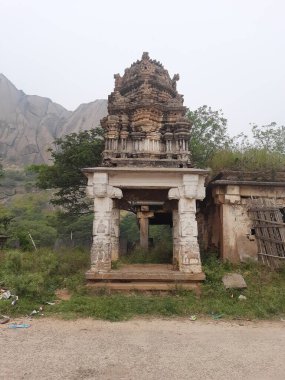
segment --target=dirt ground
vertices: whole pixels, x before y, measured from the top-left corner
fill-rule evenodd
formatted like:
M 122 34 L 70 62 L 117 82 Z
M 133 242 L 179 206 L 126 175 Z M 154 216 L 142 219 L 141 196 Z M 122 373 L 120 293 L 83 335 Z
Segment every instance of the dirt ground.
M 21 379 L 125 379 L 171 380 L 196 379 L 235 379 L 280 380 L 285 378 L 285 322 L 229 322 L 206 320 L 191 321 L 187 319 L 140 319 L 124 322 L 113 323 L 88 319 L 81 319 L 74 321 L 65 321 L 57 319 L 44 318 L 32 320 L 21 320 L 21 322 L 31 323 L 31 327 L 26 329 L 8 329 L 6 325 L 1 325 L 0 332 L 0 380 Z

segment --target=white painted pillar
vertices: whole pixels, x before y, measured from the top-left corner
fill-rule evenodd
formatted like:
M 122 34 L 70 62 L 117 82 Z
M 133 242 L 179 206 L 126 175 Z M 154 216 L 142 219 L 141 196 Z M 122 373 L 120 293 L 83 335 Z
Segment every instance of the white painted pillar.
M 204 176 L 194 175 L 183 175 L 183 185 L 169 190 L 168 197 L 170 199 L 178 199 L 178 207 L 177 214 L 174 212 L 173 216 L 174 226 L 173 236 L 176 236 L 173 240 L 174 259 L 178 259 L 178 266 L 180 271 L 190 273 L 202 273 L 200 254 L 198 242 L 198 231 L 196 217 L 196 199 L 203 199 L 205 195 L 204 182 Z
M 94 211 L 93 234 L 93 243 L 91 249 L 91 270 L 98 271 L 109 271 L 111 268 L 111 237 L 110 233 L 111 221 L 111 216 L 113 205 L 113 200 L 108 197 L 101 198 L 95 196 L 94 203 Z
M 119 251 L 119 245 L 118 241 L 119 237 L 119 210 L 114 207 L 114 199 L 118 198 L 122 198 L 122 191 L 118 188 L 108 185 L 108 173 L 94 173 L 93 180 L 93 191 L 90 195 L 94 197 L 94 210 L 93 233 L 93 243 L 91 249 L 91 271 L 104 272 L 111 270 L 111 262 L 113 258 L 116 259 Z

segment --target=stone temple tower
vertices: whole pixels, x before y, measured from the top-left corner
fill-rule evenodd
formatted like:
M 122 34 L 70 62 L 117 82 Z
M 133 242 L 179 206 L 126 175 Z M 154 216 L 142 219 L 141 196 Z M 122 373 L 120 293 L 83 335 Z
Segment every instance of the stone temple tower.
M 142 59 L 134 63 L 127 69 L 122 77 L 118 74 L 114 75 L 115 81 L 115 89 L 108 98 L 108 115 L 100 122 L 105 132 L 105 149 L 103 155 L 103 166 L 126 167 L 132 166 L 147 167 L 166 167 L 179 168 L 191 166 L 190 155 L 188 144 L 190 136 L 191 124 L 185 117 L 186 109 L 183 105 L 183 97 L 176 91 L 176 84 L 180 76 L 176 74 L 171 78 L 161 63 L 150 59 L 148 53 L 143 53 Z
M 140 245 L 147 250 L 149 241 L 148 234 L 149 224 L 167 224 L 172 227 L 173 237 L 173 249 L 172 272 L 165 277 L 174 281 L 182 274 L 187 282 L 193 275 L 202 274 L 199 248 L 197 240 L 196 200 L 202 200 L 205 195 L 204 181 L 207 171 L 191 167 L 191 155 L 188 148 L 191 135 L 191 124 L 185 116 L 186 109 L 183 105 L 183 97 L 177 92 L 176 85 L 180 75 L 176 74 L 171 78 L 160 62 L 150 59 L 148 53 L 143 53 L 142 58 L 126 69 L 123 76 L 115 75 L 115 87 L 108 99 L 108 116 L 102 119 L 101 124 L 104 130 L 105 146 L 102 167 L 82 169 L 88 179 L 87 193 L 94 201 L 93 244 L 91 250 L 91 269 L 86 275 L 88 279 L 98 280 L 115 278 L 119 272 L 111 271 L 111 262 L 117 260 L 120 254 L 119 234 L 120 209 L 130 210 L 137 215 L 140 232 Z M 155 281 L 163 275 L 159 274 Z M 126 275 L 122 274 L 124 280 Z

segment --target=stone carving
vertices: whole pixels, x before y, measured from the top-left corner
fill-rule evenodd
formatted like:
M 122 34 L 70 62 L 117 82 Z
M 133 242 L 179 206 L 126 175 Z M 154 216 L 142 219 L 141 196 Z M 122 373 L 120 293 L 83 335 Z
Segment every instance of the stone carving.
M 120 214 L 118 209 L 113 209 L 112 212 L 112 224 L 111 235 L 118 238 L 119 236 L 119 220 Z
M 169 199 L 191 198 L 194 199 L 204 199 L 205 193 L 204 183 L 202 188 L 200 187 L 198 183 L 193 184 L 189 185 L 185 185 L 170 189 L 169 192 Z
M 114 261 L 118 260 L 119 256 L 119 239 L 117 238 L 111 237 L 111 260 Z
M 187 108 L 183 106 L 183 97 L 177 92 L 176 85 L 180 75 L 176 74 L 171 78 L 160 62 L 150 59 L 149 54 L 144 52 L 141 59 L 134 63 L 127 69 L 122 77 L 118 74 L 114 74 L 115 82 L 115 88 L 108 98 L 108 116 L 101 120 L 101 125 L 105 132 L 105 149 L 103 153 L 103 166 L 131 166 L 186 167 L 191 166 L 188 145 L 192 125 L 185 116 Z M 146 134 L 151 131 L 152 135 L 151 139 Z
M 101 271 L 106 271 L 110 269 L 111 265 L 111 260 L 110 243 L 105 241 L 106 240 L 102 239 L 95 238 L 91 249 L 91 268 L 95 269 L 98 271 L 103 270 Z
M 123 197 L 122 190 L 118 188 L 108 185 L 107 188 L 107 196 L 111 198 L 115 198 L 120 199 Z
M 199 250 L 198 244 L 197 243 L 197 247 L 195 242 L 190 242 L 186 240 L 187 241 L 182 241 L 180 242 L 179 251 L 179 270 L 184 272 L 195 273 L 200 273 L 201 271 L 201 266 Z
M 185 214 L 180 216 L 180 236 L 184 237 L 185 236 L 190 236 L 197 237 L 198 233 L 197 226 L 197 224 L 195 220 L 195 216 L 189 217 L 189 214 Z M 194 224 L 193 222 L 194 220 Z
M 119 209 L 115 208 L 114 207 L 112 211 L 111 228 L 111 257 L 112 261 L 116 261 L 119 257 L 119 234 L 120 236 L 119 223 L 120 213 Z
M 99 198 L 104 198 L 106 197 L 111 198 L 115 198 L 120 199 L 123 197 L 122 190 L 118 188 L 105 184 L 101 184 L 95 183 L 95 185 L 93 187 L 93 196 Z
M 177 263 L 180 271 L 192 273 L 200 273 L 202 269 L 200 259 L 199 247 L 197 239 L 198 232 L 195 211 L 196 213 L 196 203 L 197 191 L 199 184 L 199 176 L 195 176 L 191 177 L 187 177 L 182 180 L 187 185 L 180 186 L 169 190 L 168 195 L 169 199 L 178 199 L 178 210 L 173 213 L 173 238 L 175 235 L 174 244 L 174 252 L 176 256 Z
M 172 86 L 175 91 L 176 91 L 177 81 L 180 79 L 179 74 L 175 74 L 172 79 Z
M 119 221 L 120 215 L 118 207 L 125 201 L 130 208 L 127 198 L 119 202 L 115 199 L 123 199 L 123 193 L 120 188 L 111 186 L 110 183 L 123 187 L 125 198 L 127 193 L 143 183 L 142 179 L 137 180 L 135 176 L 126 184 L 123 179 L 130 170 L 114 168 L 128 166 L 138 167 L 142 166 L 150 168 L 141 172 L 157 172 L 150 167 L 175 168 L 171 184 L 178 186 L 170 189 L 168 193 L 168 198 L 175 201 L 169 202 L 170 208 L 160 210 L 142 196 L 143 203 L 132 206 L 138 217 L 140 228 L 140 245 L 148 250 L 149 242 L 149 229 L 150 217 L 154 223 L 160 221 L 155 217 L 161 210 L 166 214 L 170 224 L 169 212 L 173 209 L 173 268 L 184 272 L 193 273 L 201 273 L 201 266 L 198 242 L 197 243 L 196 199 L 204 199 L 204 178 L 199 170 L 179 170 L 191 166 L 188 144 L 190 136 L 191 124 L 185 116 L 187 110 L 183 105 L 183 98 L 177 91 L 178 73 L 171 78 L 160 62 L 150 59 L 148 53 L 143 53 L 142 58 L 126 69 L 123 76 L 115 75 L 115 88 L 108 98 L 108 116 L 100 120 L 105 134 L 105 148 L 103 154 L 103 167 L 94 170 L 94 174 L 89 174 L 88 189 L 88 194 L 94 196 L 94 211 L 93 244 L 91 252 L 92 271 L 111 271 L 111 260 L 117 260 L 119 255 Z M 120 177 L 123 182 L 121 186 Z
M 172 188 L 169 190 L 168 197 L 170 200 L 175 199 L 180 199 L 181 195 L 178 187 L 176 188 Z
M 97 271 L 109 271 L 111 267 L 112 245 L 111 241 L 112 219 L 114 202 L 112 198 L 107 197 L 106 195 L 112 195 L 113 187 L 102 183 L 98 183 L 99 181 L 104 182 L 108 180 L 107 176 L 98 175 L 97 180 L 98 181 L 94 187 L 98 187 L 98 192 L 94 191 L 94 211 L 93 234 L 93 244 L 91 250 L 91 269 Z M 109 186 L 112 188 L 110 192 Z
M 96 183 L 93 187 L 93 196 L 97 197 L 98 198 L 102 198 L 106 197 L 107 193 L 107 184 L 98 184 Z
M 96 233 L 99 234 L 104 234 L 108 233 L 108 229 L 107 222 L 105 220 L 101 219 L 100 219 L 97 226 Z

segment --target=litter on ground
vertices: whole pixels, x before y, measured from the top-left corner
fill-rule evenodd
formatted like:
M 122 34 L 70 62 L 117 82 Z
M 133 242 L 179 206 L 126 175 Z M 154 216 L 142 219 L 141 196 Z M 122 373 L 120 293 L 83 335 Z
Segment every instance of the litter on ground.
M 212 319 L 217 320 L 221 319 L 223 316 L 223 314 L 212 314 Z
M 4 324 L 9 322 L 10 320 L 10 318 L 9 317 L 4 315 L 0 315 L 0 324 Z
M 9 327 L 7 328 L 11 329 L 24 328 L 28 328 L 32 326 L 29 324 L 20 324 L 14 323 L 7 326 Z

